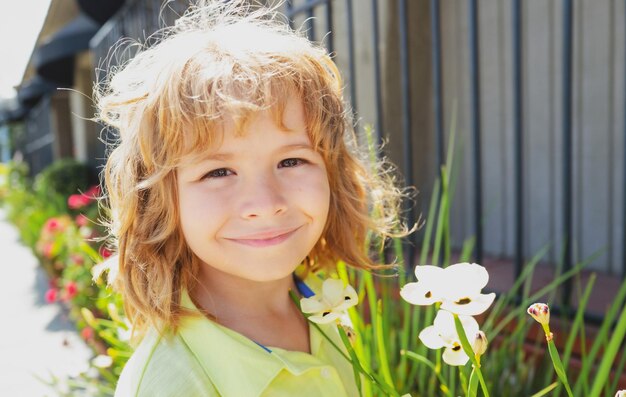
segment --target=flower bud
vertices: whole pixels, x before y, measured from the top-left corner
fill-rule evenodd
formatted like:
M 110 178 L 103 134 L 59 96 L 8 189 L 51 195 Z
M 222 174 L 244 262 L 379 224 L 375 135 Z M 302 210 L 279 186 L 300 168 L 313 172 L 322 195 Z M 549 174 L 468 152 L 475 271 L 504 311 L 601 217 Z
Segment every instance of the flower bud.
M 487 348 L 488 342 L 488 341 L 484 332 L 479 330 L 476 334 L 472 344 L 472 347 L 475 354 L 479 356 L 484 354 Z
M 615 397 L 626 397 L 626 390 L 620 390 L 616 393 Z
M 543 325 L 548 325 L 550 318 L 550 313 L 549 308 L 547 304 L 540 303 L 536 303 L 527 308 L 527 313 L 531 315 L 536 321 Z

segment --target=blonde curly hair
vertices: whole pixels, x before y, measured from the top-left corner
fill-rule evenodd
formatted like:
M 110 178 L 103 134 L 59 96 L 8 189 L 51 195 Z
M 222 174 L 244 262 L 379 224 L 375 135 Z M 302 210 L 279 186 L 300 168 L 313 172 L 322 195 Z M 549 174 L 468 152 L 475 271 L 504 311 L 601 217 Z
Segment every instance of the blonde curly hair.
M 151 324 L 160 329 L 167 326 L 175 331 L 184 312 L 180 304 L 182 290 L 193 289 L 200 263 L 185 242 L 179 220 L 175 169 L 185 161 L 219 142 L 220 125 L 226 116 L 232 118 L 240 130 L 258 111 L 270 109 L 278 125 L 282 125 L 282 115 L 288 95 L 295 94 L 302 100 L 310 141 L 325 161 L 331 193 L 329 215 L 321 238 L 304 262 L 310 270 L 332 269 L 339 259 L 353 267 L 370 270 L 385 267 L 370 259 L 366 245 L 374 235 L 382 239 L 406 234 L 407 230 L 398 219 L 398 208 L 403 194 L 395 185 L 393 176 L 382 163 L 365 166 L 357 147 L 350 109 L 343 103 L 341 74 L 327 52 L 281 21 L 276 7 L 251 6 L 242 0 L 234 1 L 202 1 L 191 8 L 171 27 L 158 31 L 154 45 L 141 49 L 135 57 L 108 75 L 108 80 L 98 85 L 96 100 L 99 120 L 113 127 L 118 132 L 103 173 L 110 213 L 110 237 L 117 254 L 118 277 L 114 284 L 124 295 L 127 314 L 136 329 L 142 330 Z

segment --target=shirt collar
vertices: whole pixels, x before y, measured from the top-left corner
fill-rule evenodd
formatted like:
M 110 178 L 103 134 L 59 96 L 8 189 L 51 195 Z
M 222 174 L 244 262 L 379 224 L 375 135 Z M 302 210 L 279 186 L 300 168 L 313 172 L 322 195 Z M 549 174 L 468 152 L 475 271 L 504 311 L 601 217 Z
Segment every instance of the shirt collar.
M 299 365 L 283 359 L 280 354 L 275 354 L 265 347 L 226 327 L 220 325 L 202 316 L 188 316 L 182 319 L 179 334 L 191 353 L 201 365 L 206 375 L 216 387 L 221 395 L 234 395 L 257 396 L 265 390 L 274 378 L 284 369 L 298 376 L 311 367 L 307 365 Z M 313 357 L 319 352 L 324 341 L 323 337 L 309 325 L 309 330 L 311 351 L 310 362 L 312 366 L 317 360 Z M 302 281 L 296 278 L 296 284 L 301 294 L 306 297 L 315 295 L 312 289 Z M 188 292 L 184 290 L 181 301 L 182 306 L 193 311 L 198 310 L 189 296 Z M 228 361 L 230 357 L 246 357 L 236 362 L 241 366 L 236 372 L 230 365 L 223 365 L 223 361 Z M 254 374 L 244 379 L 241 374 Z M 306 355 L 301 355 L 306 361 Z

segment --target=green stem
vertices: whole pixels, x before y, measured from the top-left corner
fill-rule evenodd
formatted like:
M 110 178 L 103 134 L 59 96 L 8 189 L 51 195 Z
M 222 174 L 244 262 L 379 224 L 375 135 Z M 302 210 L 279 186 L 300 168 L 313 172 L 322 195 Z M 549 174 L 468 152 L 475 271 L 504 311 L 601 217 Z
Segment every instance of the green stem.
M 561 360 L 553 339 L 552 333 L 550 332 L 548 324 L 542 324 L 546 337 L 548 341 L 548 348 L 551 359 L 557 375 L 565 387 L 569 397 L 574 397 L 571 389 Z
M 474 367 L 472 371 L 470 376 L 467 394 L 468 397 L 475 397 L 477 394 L 478 385 L 479 381 L 478 380 L 478 376 L 476 373 L 476 367 Z
M 440 383 L 440 387 L 442 390 L 446 390 L 448 395 L 453 396 L 445 380 L 439 371 L 436 370 L 435 364 L 426 357 L 411 351 L 401 351 L 400 354 L 409 358 L 416 362 L 422 363 L 429 367 L 432 371 L 437 377 Z
M 468 355 L 474 366 L 474 370 L 480 382 L 482 390 L 485 396 L 485 397 L 489 397 L 489 393 L 480 368 L 480 364 L 477 359 L 469 341 L 466 334 L 458 315 L 454 313 L 453 315 L 454 317 L 455 327 L 459 337 L 462 346 L 466 354 Z
M 291 298 L 310 324 L 314 326 L 318 331 L 341 355 L 347 361 L 355 368 L 365 376 L 382 391 L 384 391 L 389 395 L 400 397 L 399 394 L 389 385 L 388 385 L 373 374 L 366 371 L 361 365 L 358 359 L 353 360 L 349 357 L 343 351 L 321 328 L 318 324 L 309 320 L 309 315 L 301 311 L 299 297 L 291 290 L 288 291 Z M 346 348 L 350 353 L 350 351 L 356 355 L 344 332 L 343 334 L 346 338 L 344 342 Z M 339 330 L 340 336 L 344 329 Z M 341 329 L 341 326 L 337 327 Z

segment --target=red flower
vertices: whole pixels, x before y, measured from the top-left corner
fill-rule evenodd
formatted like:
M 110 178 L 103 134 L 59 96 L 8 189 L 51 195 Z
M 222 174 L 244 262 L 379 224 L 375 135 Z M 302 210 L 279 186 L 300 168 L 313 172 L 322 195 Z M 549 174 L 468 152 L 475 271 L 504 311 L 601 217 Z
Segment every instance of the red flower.
M 112 254 L 113 253 L 104 246 L 101 246 L 100 251 L 100 255 L 101 255 L 103 259 L 109 258 Z
M 82 227 L 88 225 L 89 221 L 89 220 L 84 214 L 80 214 L 76 216 L 75 221 L 77 225 L 77 226 Z
M 62 226 L 58 219 L 53 217 L 53 218 L 48 219 L 44 226 L 44 230 L 51 233 L 55 232 L 62 229 Z
M 45 298 L 46 302 L 50 303 L 54 303 L 57 299 L 57 291 L 55 288 L 51 288 L 47 290 L 45 294 Z
M 100 188 L 98 185 L 94 185 L 85 192 L 84 195 L 92 199 L 98 198 L 100 196 L 101 192 Z
M 92 200 L 90 197 L 83 195 L 77 194 L 75 194 L 68 197 L 68 207 L 71 209 L 78 209 L 83 207 L 89 204 Z
M 72 281 L 69 281 L 65 286 L 66 295 L 66 299 L 69 300 L 76 296 L 78 289 L 76 283 Z
M 81 337 L 86 340 L 89 340 L 93 338 L 94 336 L 94 332 L 92 328 L 90 327 L 85 327 L 81 332 Z

